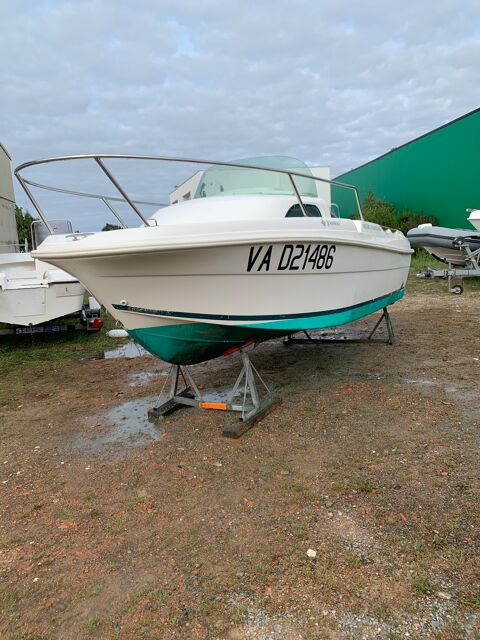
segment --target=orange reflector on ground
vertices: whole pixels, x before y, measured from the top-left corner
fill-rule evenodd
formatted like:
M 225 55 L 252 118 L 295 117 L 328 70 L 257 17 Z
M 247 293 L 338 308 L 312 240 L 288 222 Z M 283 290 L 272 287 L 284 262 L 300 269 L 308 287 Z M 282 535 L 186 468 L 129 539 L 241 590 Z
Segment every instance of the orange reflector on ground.
M 205 409 L 228 410 L 227 409 L 227 405 L 224 403 L 204 402 L 199 402 L 199 407 Z

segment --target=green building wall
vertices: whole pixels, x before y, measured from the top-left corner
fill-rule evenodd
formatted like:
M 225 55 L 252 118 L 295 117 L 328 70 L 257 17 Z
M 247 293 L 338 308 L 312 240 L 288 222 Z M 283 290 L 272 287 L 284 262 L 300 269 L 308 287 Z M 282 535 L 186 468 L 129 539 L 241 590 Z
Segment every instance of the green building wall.
M 336 180 L 356 186 L 362 203 L 366 194 L 370 191 L 377 197 L 395 205 L 398 211 L 408 210 L 436 217 L 440 225 L 455 228 L 469 228 L 467 208 L 480 208 L 480 108 L 405 144 L 357 168 L 337 176 Z M 342 188 L 332 187 L 332 202 L 338 203 L 341 217 L 347 217 L 356 211 L 353 195 Z

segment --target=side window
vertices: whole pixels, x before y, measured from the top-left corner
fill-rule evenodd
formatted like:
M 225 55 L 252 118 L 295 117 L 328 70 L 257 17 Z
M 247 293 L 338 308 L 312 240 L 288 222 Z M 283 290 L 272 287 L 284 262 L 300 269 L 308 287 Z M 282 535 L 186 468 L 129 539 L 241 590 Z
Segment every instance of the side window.
M 304 204 L 305 209 L 307 213 L 308 217 L 323 217 L 319 209 L 316 205 L 310 204 Z M 302 210 L 299 204 L 295 204 L 289 209 L 285 217 L 289 218 L 290 217 L 303 217 L 304 215 Z

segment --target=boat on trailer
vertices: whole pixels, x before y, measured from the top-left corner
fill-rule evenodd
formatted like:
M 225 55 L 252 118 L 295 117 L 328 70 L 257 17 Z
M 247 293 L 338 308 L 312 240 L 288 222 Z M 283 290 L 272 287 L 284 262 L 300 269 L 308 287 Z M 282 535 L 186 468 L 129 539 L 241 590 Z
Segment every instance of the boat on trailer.
M 447 265 L 447 267 L 438 269 L 428 267 L 417 273 L 417 277 L 434 279 L 439 278 L 446 279 L 449 292 L 455 294 L 463 294 L 463 279 L 480 277 L 480 231 L 474 231 L 466 229 L 456 229 L 434 226 L 430 224 L 423 224 L 408 231 L 407 237 L 413 247 L 423 248 L 429 252 L 433 257 Z M 480 230 L 480 210 L 466 209 L 470 215 L 468 219 L 474 227 L 477 223 Z
M 77 313 L 88 329 L 98 329 L 103 325 L 97 313 L 91 314 L 89 308 L 85 308 L 84 301 L 85 288 L 76 277 L 62 270 L 32 256 L 26 245 L 16 245 L 17 252 L 0 253 L 0 323 L 8 324 L 15 329 L 2 329 L 0 333 L 23 332 L 34 332 L 52 327 L 46 323 Z M 35 221 L 32 225 L 32 236 L 35 247 L 48 236 L 48 231 L 40 221 Z M 51 221 L 53 231 L 66 234 L 73 231 L 69 221 Z
M 480 233 L 472 230 L 460 229 L 456 229 L 434 226 L 428 222 L 412 229 L 407 233 L 407 237 L 413 247 L 423 248 L 436 259 L 447 264 L 459 267 L 465 267 L 468 262 L 468 254 L 465 249 L 475 253 L 480 247 Z
M 208 164 L 193 199 L 162 208 L 146 219 L 104 162 L 118 158 L 182 162 L 178 158 L 97 155 L 69 157 L 26 163 L 15 172 L 28 196 L 30 183 L 20 174 L 32 165 L 67 160 L 93 158 L 141 220 L 142 226 L 105 232 L 48 237 L 34 253 L 35 257 L 48 262 L 78 277 L 137 343 L 161 359 L 179 366 L 202 362 L 250 344 L 303 331 L 336 326 L 351 322 L 385 308 L 403 297 L 413 249 L 403 234 L 363 220 L 355 187 L 313 176 L 305 164 L 291 159 L 262 159 L 255 162 L 224 163 L 190 159 L 183 162 Z M 316 186 L 318 181 L 351 190 L 361 217 L 357 220 L 332 217 L 330 204 L 319 198 Z M 47 225 L 47 220 L 32 195 L 32 202 Z

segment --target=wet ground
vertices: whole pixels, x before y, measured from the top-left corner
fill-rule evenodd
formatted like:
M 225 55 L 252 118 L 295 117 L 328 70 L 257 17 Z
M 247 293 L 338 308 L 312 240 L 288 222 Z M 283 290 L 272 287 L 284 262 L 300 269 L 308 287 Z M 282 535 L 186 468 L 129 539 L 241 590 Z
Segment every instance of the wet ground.
M 123 343 L 116 347 L 108 350 L 104 351 L 103 356 L 106 360 L 113 359 L 124 358 L 129 359 L 141 357 L 145 356 L 148 357 L 153 357 L 139 345 L 129 340 L 126 342 L 122 341 Z
M 145 411 L 166 397 L 168 366 L 128 346 L 122 357 L 72 362 L 67 352 L 47 366 L 25 358 L 0 388 L 0 494 L 0 638 L 12 639 L 149 638 L 294 640 L 301 639 L 479 639 L 478 463 L 480 412 L 478 385 L 480 371 L 479 292 L 456 297 L 426 286 L 392 307 L 396 345 L 368 344 L 285 345 L 275 340 L 253 350 L 252 361 L 283 402 L 237 442 L 223 438 L 220 432 L 233 416 L 184 408 L 157 424 L 149 423 Z M 241 369 L 238 355 L 190 368 L 195 379 L 211 400 L 223 397 Z M 348 327 L 347 333 L 366 333 L 374 322 L 371 318 Z
M 152 442 L 160 440 L 162 436 L 162 430 L 158 425 L 151 422 L 148 417 L 148 409 L 158 404 L 158 396 L 148 396 L 144 398 L 125 401 L 102 414 L 87 417 L 85 429 L 79 434 L 72 437 L 71 448 L 93 453 L 106 453 L 110 456 L 114 456 L 114 447 L 118 456 L 128 455 L 128 448 L 133 447 L 144 446 Z

